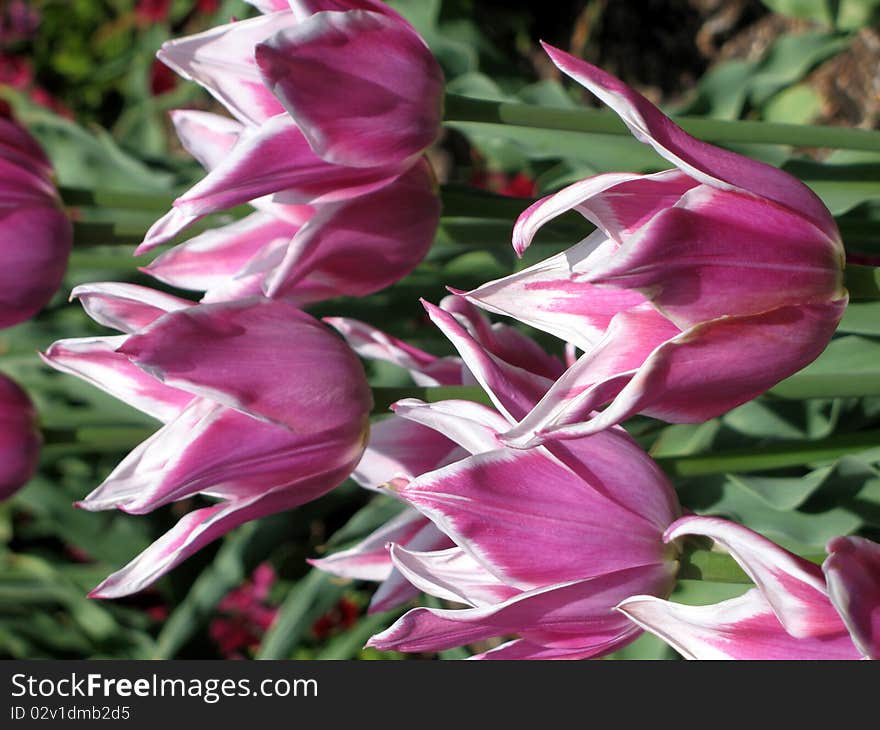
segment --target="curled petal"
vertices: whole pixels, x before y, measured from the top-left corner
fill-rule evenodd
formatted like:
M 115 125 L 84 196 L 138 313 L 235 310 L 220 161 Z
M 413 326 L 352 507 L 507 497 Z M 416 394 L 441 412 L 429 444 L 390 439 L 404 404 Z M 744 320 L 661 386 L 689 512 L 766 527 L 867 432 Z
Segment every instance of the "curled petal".
M 615 111 L 627 125 L 637 139 L 651 146 L 662 156 L 688 175 L 711 186 L 724 189 L 739 189 L 777 202 L 796 212 L 804 213 L 831 239 L 839 242 L 839 235 L 832 217 L 820 199 L 803 183 L 787 173 L 771 166 L 698 140 L 687 134 L 640 94 L 609 74 L 596 67 L 547 44 L 542 44 L 553 61 L 561 70 L 590 91 Z
M 514 419 L 522 418 L 539 400 L 551 385 L 550 380 L 505 362 L 488 351 L 469 333 L 453 315 L 423 300 L 421 301 L 429 317 L 450 340 L 456 348 L 470 372 L 485 390 L 501 413 L 508 418 Z
M 183 147 L 208 170 L 215 169 L 232 149 L 241 135 L 244 127 L 241 123 L 217 114 L 192 110 L 173 110 L 170 114 L 176 132 Z
M 308 560 L 309 564 L 321 570 L 341 577 L 372 581 L 382 581 L 388 578 L 394 568 L 388 548 L 389 543 L 406 544 L 425 527 L 431 522 L 415 510 L 406 509 L 401 513 L 353 547 L 332 554 L 324 558 Z
M 41 357 L 44 362 L 55 369 L 78 377 L 151 416 L 163 422 L 172 421 L 193 399 L 194 395 L 163 384 L 133 364 L 116 350 L 125 340 L 124 336 L 111 337 L 83 338 L 55 341 Z
M 387 630 L 371 638 L 367 645 L 380 649 L 412 652 L 439 651 L 485 639 L 512 634 L 522 634 L 527 641 L 550 647 L 556 645 L 569 648 L 575 643 L 581 651 L 596 646 L 597 653 L 612 651 L 621 637 L 633 635 L 631 626 L 611 609 L 617 596 L 622 596 L 635 585 L 647 585 L 652 590 L 667 591 L 670 578 L 665 567 L 656 565 L 629 569 L 582 581 L 546 587 L 518 594 L 499 604 L 462 610 L 417 608 L 407 613 Z
M 472 454 L 482 453 L 500 448 L 499 433 L 506 430 L 509 424 L 497 411 L 472 401 L 448 400 L 432 403 L 426 403 L 417 399 L 405 399 L 393 404 L 392 409 L 399 417 L 427 426 L 460 446 Z
M 157 55 L 161 61 L 185 78 L 199 83 L 224 105 L 237 119 L 246 124 L 258 124 L 283 111 L 283 107 L 264 84 L 254 58 L 255 45 L 279 31 L 296 24 L 297 20 L 291 13 L 273 13 L 267 15 L 219 26 L 197 34 L 166 41 Z
M 445 297 L 440 303 L 440 308 L 456 316 L 475 338 L 491 353 L 510 364 L 552 380 L 562 374 L 564 368 L 558 357 L 549 354 L 531 338 L 513 327 L 500 323 L 491 324 L 486 316 L 460 293 Z
M 618 609 L 639 626 L 661 638 L 687 659 L 706 660 L 837 660 L 858 658 L 849 637 L 842 632 L 802 638 L 797 638 L 788 633 L 780 623 L 772 608 L 758 589 L 751 589 L 742 596 L 708 606 L 691 606 L 673 603 L 648 595 L 633 596 L 619 604 Z
M 487 310 L 514 318 L 524 323 L 554 335 L 585 350 L 590 349 L 600 341 L 615 315 L 645 302 L 645 297 L 641 293 L 613 287 L 600 287 L 584 279 L 584 274 L 597 260 L 610 256 L 617 247 L 602 231 L 596 231 L 583 241 L 566 251 L 553 256 L 528 268 L 484 285 L 463 295 L 468 300 Z
M 455 445 L 443 434 L 412 421 L 396 416 L 392 416 L 372 424 L 366 450 L 351 477 L 364 488 L 376 490 L 388 483 L 411 479 L 444 463 L 455 449 Z
M 663 537 L 667 542 L 689 535 L 709 537 L 726 549 L 755 583 L 788 633 L 797 638 L 838 633 L 844 628 L 840 618 L 829 601 L 821 568 L 781 548 L 755 532 L 730 521 L 712 517 L 686 516 L 671 525 Z
M 826 578 L 828 591 L 831 601 L 841 616 L 856 646 L 865 658 L 880 659 L 880 545 L 864 538 L 854 537 L 840 537 L 832 540 L 828 546 L 829 556 L 822 566 Z
M 520 591 L 503 583 L 459 547 L 451 547 L 442 551 L 420 552 L 407 549 L 398 544 L 390 546 L 390 555 L 395 566 L 408 581 L 421 591 L 441 599 L 477 607 L 496 604 L 516 596 Z
M 175 247 L 158 258 L 143 270 L 159 280 L 176 287 L 199 291 L 219 290 L 228 285 L 230 280 L 242 272 L 248 264 L 266 248 L 276 245 L 287 245 L 300 227 L 267 213 L 257 212 L 231 224 L 210 230 Z
M 96 322 L 125 333 L 132 333 L 148 325 L 164 314 L 193 306 L 193 302 L 146 287 L 132 284 L 113 282 L 102 282 L 76 286 L 71 293 L 71 299 L 78 299 L 89 316 Z
M 351 318 L 332 317 L 323 319 L 343 336 L 350 347 L 364 359 L 388 362 L 408 370 L 416 383 L 421 386 L 458 385 L 462 384 L 462 363 L 456 358 L 438 358 L 397 338 L 391 336 L 366 323 Z
M 611 239 L 619 242 L 658 212 L 674 204 L 688 190 L 698 183 L 678 170 L 668 170 L 650 175 L 627 173 L 609 173 L 598 175 L 573 183 L 560 191 L 536 202 L 520 215 L 514 227 L 513 246 L 518 255 L 522 255 L 542 226 L 569 210 L 576 210 L 602 230 Z
M 361 167 L 408 163 L 430 145 L 439 134 L 444 80 L 438 64 L 424 42 L 410 26 L 386 15 L 367 11 L 355 10 L 342 13 L 320 12 L 294 26 L 282 29 L 256 49 L 256 58 L 266 83 L 298 123 L 318 156 L 332 163 Z

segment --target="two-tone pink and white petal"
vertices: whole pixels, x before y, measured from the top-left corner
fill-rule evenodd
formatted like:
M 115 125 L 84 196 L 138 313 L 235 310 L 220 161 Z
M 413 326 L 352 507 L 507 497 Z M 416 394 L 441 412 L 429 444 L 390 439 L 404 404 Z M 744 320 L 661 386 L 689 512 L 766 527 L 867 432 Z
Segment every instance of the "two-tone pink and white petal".
M 475 455 L 415 479 L 396 490 L 399 496 L 434 521 L 437 526 L 491 572 L 510 585 L 525 589 L 594 576 L 636 565 L 663 564 L 667 555 L 656 526 L 601 494 L 573 472 L 541 450 L 498 450 Z
M 218 26 L 200 33 L 166 41 L 156 55 L 161 61 L 182 76 L 203 86 L 239 120 L 245 124 L 257 125 L 282 112 L 282 105 L 264 84 L 254 57 L 256 45 L 282 30 L 296 25 L 298 21 L 292 13 L 272 13 L 266 15 Z
M 792 176 L 776 168 L 696 139 L 686 133 L 639 93 L 604 71 L 548 44 L 542 44 L 552 61 L 565 73 L 590 91 L 617 113 L 637 139 L 651 146 L 662 156 L 692 178 L 716 188 L 740 190 L 772 200 L 808 217 L 831 239 L 839 242 L 839 235 L 832 216 L 817 195 L 804 184 Z
M 649 595 L 633 596 L 620 603 L 617 608 L 638 626 L 662 639 L 687 659 L 698 660 L 841 660 L 858 659 L 858 654 L 847 634 L 842 632 L 797 638 L 788 633 L 759 589 L 751 589 L 742 596 L 707 606 L 693 606 L 674 603 Z
M 796 638 L 836 634 L 845 629 L 840 617 L 828 598 L 824 576 L 820 567 L 785 550 L 752 530 L 724 519 L 698 516 L 686 516 L 672 524 L 663 536 L 667 542 L 695 535 L 709 538 L 728 551 L 754 582 L 787 632 Z
M 363 377 L 363 368 L 354 353 L 322 324 L 289 303 L 262 299 L 240 301 L 201 305 L 168 313 L 141 331 L 129 337 L 119 348 L 131 361 L 164 383 L 304 434 L 316 433 L 346 422 L 345 413 L 370 413 L 372 394 Z M 279 379 L 279 374 L 308 372 L 310 376 Z M 352 423 L 354 430 L 363 427 Z
M 856 537 L 838 537 L 829 542 L 827 549 L 829 555 L 822 567 L 826 579 L 829 596 L 847 628 L 855 645 L 864 657 L 871 659 L 880 659 L 880 545 L 864 538 Z

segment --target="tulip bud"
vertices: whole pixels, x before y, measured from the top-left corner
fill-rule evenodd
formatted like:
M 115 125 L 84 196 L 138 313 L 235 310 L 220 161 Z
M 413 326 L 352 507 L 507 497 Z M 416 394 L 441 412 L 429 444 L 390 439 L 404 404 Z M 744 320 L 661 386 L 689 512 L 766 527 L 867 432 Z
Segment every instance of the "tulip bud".
M 11 496 L 29 480 L 37 468 L 41 442 L 41 436 L 36 421 L 36 415 L 33 405 L 25 392 L 12 380 L 0 374 L 0 499 L 5 499 Z
M 60 286 L 66 269 L 72 243 L 72 225 L 62 209 L 59 196 L 52 182 L 52 167 L 36 141 L 21 127 L 7 119 L 0 119 L 0 243 L 4 262 L 0 270 L 0 328 L 15 325 L 32 317 L 48 302 Z

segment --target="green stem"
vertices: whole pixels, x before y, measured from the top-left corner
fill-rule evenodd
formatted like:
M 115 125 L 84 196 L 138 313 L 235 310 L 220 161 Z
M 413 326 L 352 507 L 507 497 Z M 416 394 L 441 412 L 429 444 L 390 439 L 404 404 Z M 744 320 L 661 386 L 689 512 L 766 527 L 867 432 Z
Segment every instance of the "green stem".
M 774 123 L 745 120 L 724 120 L 690 117 L 674 117 L 675 122 L 693 136 L 710 142 L 723 143 L 778 144 L 791 146 L 848 149 L 880 152 L 880 132 L 860 129 Z M 610 111 L 585 108 L 565 109 L 477 99 L 448 93 L 446 97 L 445 118 L 447 122 L 474 122 L 577 132 L 622 135 L 632 135 L 617 115 Z

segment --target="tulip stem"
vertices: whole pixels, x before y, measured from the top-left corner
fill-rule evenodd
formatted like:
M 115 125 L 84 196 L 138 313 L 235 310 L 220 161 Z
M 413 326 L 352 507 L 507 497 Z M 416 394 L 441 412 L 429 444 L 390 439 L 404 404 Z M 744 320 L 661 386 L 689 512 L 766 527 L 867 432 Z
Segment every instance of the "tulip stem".
M 705 141 L 719 143 L 779 144 L 788 146 L 848 149 L 880 152 L 880 132 L 860 129 L 764 122 L 749 120 L 723 120 L 693 117 L 673 117 L 674 121 L 690 134 Z M 610 111 L 586 108 L 564 109 L 479 99 L 452 94 L 446 94 L 445 118 L 447 122 L 472 122 L 577 132 L 596 134 L 632 135 L 616 114 Z

